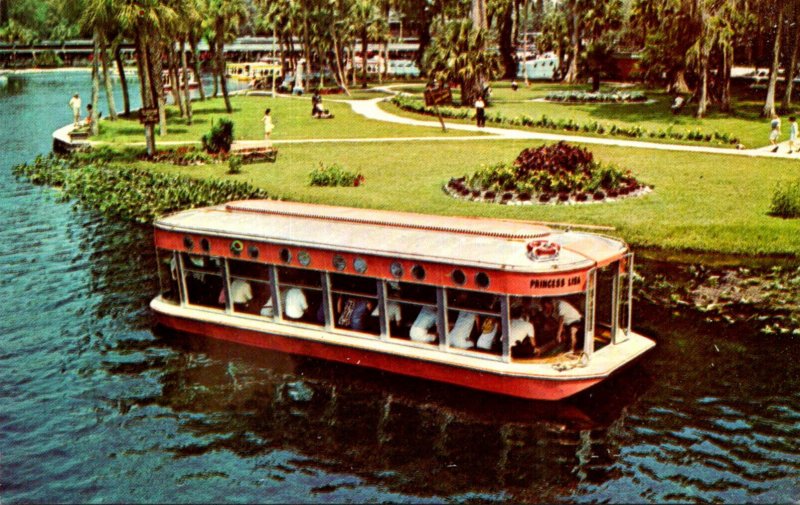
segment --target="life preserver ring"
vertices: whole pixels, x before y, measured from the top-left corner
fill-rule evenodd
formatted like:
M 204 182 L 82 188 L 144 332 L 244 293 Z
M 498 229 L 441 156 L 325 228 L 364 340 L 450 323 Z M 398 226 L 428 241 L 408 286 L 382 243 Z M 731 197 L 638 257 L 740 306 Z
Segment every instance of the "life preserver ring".
M 559 244 L 545 240 L 535 240 L 528 243 L 526 247 L 529 258 L 534 260 L 545 259 L 551 259 L 556 257 L 559 255 L 561 246 Z
M 239 255 L 244 250 L 244 246 L 242 242 L 238 240 L 235 240 L 231 243 L 230 248 L 231 252 L 235 254 L 235 255 Z

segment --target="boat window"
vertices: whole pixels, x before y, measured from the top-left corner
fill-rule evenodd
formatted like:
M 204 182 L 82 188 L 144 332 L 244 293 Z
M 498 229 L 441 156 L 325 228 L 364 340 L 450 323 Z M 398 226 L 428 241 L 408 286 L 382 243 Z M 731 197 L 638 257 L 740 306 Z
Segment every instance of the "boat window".
M 163 300 L 176 304 L 180 302 L 178 261 L 173 251 L 162 250 L 160 248 L 157 252 L 158 270 L 159 275 L 161 296 Z
M 497 295 L 456 289 L 446 289 L 446 295 L 447 305 L 448 343 L 451 348 L 477 350 L 502 355 L 502 339 L 500 301 Z
M 352 330 L 380 336 L 380 330 L 377 289 L 378 285 L 375 279 L 339 274 L 330 274 L 331 298 L 333 303 L 334 317 L 333 324 L 336 328 Z
M 389 337 L 437 345 L 440 339 L 438 328 L 438 313 L 436 288 L 432 286 L 425 286 L 411 283 L 395 282 L 387 282 L 386 317 Z
M 317 271 L 285 267 L 277 268 L 277 280 L 281 297 L 281 304 L 284 320 L 294 321 L 323 326 L 325 322 L 325 317 L 322 299 L 323 294 L 321 273 Z
M 510 297 L 510 313 L 509 326 L 510 330 L 509 345 L 512 358 L 521 359 L 550 356 L 571 351 L 571 338 L 574 330 L 576 350 L 578 353 L 583 348 L 585 315 L 585 292 L 557 297 Z M 526 340 L 532 329 L 533 337 Z M 559 338 L 559 327 L 562 333 Z
M 181 258 L 183 269 L 183 273 L 186 290 L 187 304 L 222 309 L 225 305 L 223 286 L 222 258 L 197 255 L 186 253 L 181 253 Z
M 246 261 L 228 259 L 228 269 L 230 282 L 229 287 L 232 303 L 232 310 L 237 313 L 260 315 L 271 318 L 272 314 L 271 306 L 268 302 L 271 296 L 270 285 L 270 269 L 267 265 Z
M 595 293 L 595 313 L 596 321 L 594 335 L 594 350 L 598 350 L 607 345 L 611 342 L 611 330 L 616 317 L 615 310 L 619 311 L 619 307 L 614 306 L 615 280 L 619 267 L 619 262 L 615 262 L 597 270 L 597 283 Z M 617 288 L 623 290 L 622 285 Z M 617 291 L 618 296 L 621 291 Z

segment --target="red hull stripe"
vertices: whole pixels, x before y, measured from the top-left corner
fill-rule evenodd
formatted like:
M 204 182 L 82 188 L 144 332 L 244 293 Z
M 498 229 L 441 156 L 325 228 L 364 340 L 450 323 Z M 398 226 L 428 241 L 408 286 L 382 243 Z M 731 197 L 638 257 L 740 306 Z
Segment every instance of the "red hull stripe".
M 490 373 L 423 361 L 382 353 L 332 345 L 325 343 L 287 337 L 167 315 L 156 312 L 157 321 L 166 327 L 185 332 L 233 342 L 240 344 L 294 354 L 368 367 L 404 375 L 438 381 L 489 392 L 534 400 L 559 400 L 573 395 L 600 382 L 601 378 L 567 380 L 563 381 L 498 375 Z

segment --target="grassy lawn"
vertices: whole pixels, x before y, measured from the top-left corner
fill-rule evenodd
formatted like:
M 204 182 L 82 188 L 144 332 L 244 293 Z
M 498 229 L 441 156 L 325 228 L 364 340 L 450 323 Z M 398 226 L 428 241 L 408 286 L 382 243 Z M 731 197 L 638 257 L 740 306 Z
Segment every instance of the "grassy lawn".
M 452 136 L 470 135 L 469 132 L 442 133 L 440 129 L 405 126 L 370 120 L 354 113 L 348 104 L 332 101 L 343 99 L 342 95 L 336 95 L 336 99 L 323 96 L 323 105 L 336 116 L 332 119 L 324 120 L 311 118 L 311 96 L 301 97 L 232 97 L 234 129 L 235 138 L 240 140 L 263 139 L 263 125 L 261 121 L 265 108 L 271 108 L 275 128 L 272 138 L 278 140 L 317 138 L 358 138 Z M 193 125 L 187 125 L 185 120 L 181 119 L 175 107 L 168 107 L 168 134 L 163 137 L 157 137 L 157 141 L 198 141 L 210 130 L 212 122 L 228 116 L 221 98 L 193 103 Z M 142 143 L 144 139 L 144 129 L 137 117 L 115 121 L 102 121 L 97 141 L 119 143 Z M 362 92 L 368 99 L 382 96 L 377 92 Z
M 736 137 L 748 148 L 761 147 L 768 144 L 769 122 L 759 116 L 763 103 L 763 90 L 756 93 L 744 87 L 735 90 L 733 112 L 725 114 L 714 110 L 705 118 L 699 120 L 693 116 L 696 107 L 695 103 L 688 104 L 679 115 L 673 115 L 669 109 L 673 98 L 662 90 L 639 87 L 632 87 L 624 89 L 643 91 L 647 95 L 649 103 L 619 104 L 615 103 L 575 104 L 550 103 L 537 101 L 553 91 L 564 91 L 577 89 L 589 91 L 589 85 L 569 85 L 537 82 L 526 88 L 523 82 L 515 93 L 508 82 L 494 82 L 492 86 L 492 100 L 487 112 L 499 112 L 508 117 L 526 115 L 536 118 L 546 115 L 555 120 L 570 119 L 581 124 L 596 122 L 609 125 L 614 124 L 627 127 L 638 126 L 649 131 L 658 131 L 671 127 L 675 131 L 700 130 L 705 133 L 728 133 Z M 424 88 L 422 84 L 402 88 L 403 92 L 421 95 Z M 728 147 L 733 146 L 706 142 L 681 142 L 666 140 L 666 142 Z M 603 85 L 600 90 L 606 92 L 618 89 L 615 85 Z M 788 126 L 785 120 L 783 135 L 785 141 L 788 137 Z M 454 102 L 459 104 L 459 93 L 454 91 Z M 410 117 L 421 117 L 417 114 L 403 113 Z M 656 141 L 660 139 L 643 138 L 637 140 Z M 585 135 L 582 131 L 568 133 Z
M 590 146 L 597 159 L 631 169 L 639 180 L 654 187 L 655 191 L 647 196 L 610 203 L 568 206 L 508 206 L 456 200 L 442 192 L 442 185 L 451 177 L 471 173 L 484 164 L 513 159 L 524 148 L 532 145 L 528 141 L 476 141 L 467 142 L 396 142 L 357 145 L 339 144 L 282 145 L 277 163 L 246 165 L 240 175 L 227 175 L 225 164 L 197 167 L 155 166 L 156 170 L 199 177 L 216 177 L 247 181 L 268 191 L 277 198 L 339 205 L 453 215 L 484 216 L 614 226 L 616 234 L 638 247 L 654 247 L 672 250 L 716 252 L 751 255 L 764 254 L 783 254 L 800 255 L 800 220 L 784 220 L 766 215 L 776 183 L 800 178 L 800 162 L 793 160 L 752 159 L 735 156 L 664 152 L 612 147 Z M 309 187 L 309 172 L 321 162 L 327 164 L 336 162 L 348 169 L 361 172 L 366 178 L 365 186 L 350 188 Z

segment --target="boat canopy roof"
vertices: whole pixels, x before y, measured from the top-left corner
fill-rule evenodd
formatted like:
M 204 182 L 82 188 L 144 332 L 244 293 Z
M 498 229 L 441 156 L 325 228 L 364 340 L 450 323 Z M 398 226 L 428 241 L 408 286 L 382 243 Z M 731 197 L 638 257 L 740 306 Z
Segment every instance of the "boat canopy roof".
M 341 207 L 269 200 L 246 200 L 210 207 L 183 211 L 158 219 L 154 225 L 160 230 L 182 233 L 202 234 L 337 251 L 522 272 L 545 273 L 586 269 L 614 261 L 626 253 L 628 248 L 621 240 L 590 233 L 555 230 L 545 226 L 524 221 L 428 215 L 390 211 Z M 552 249 L 553 244 L 557 245 L 558 254 L 538 257 L 530 254 L 532 244 Z

